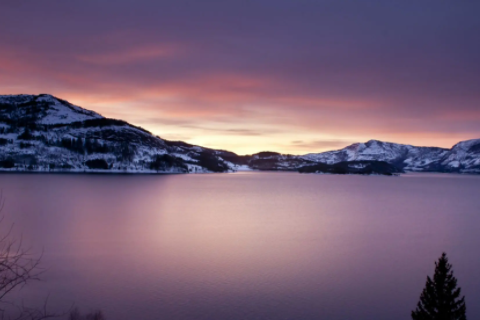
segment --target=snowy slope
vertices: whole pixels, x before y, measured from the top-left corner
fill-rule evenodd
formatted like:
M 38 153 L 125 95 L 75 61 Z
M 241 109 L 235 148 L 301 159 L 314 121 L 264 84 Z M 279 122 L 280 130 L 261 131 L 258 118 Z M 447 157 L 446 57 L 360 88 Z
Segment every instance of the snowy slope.
M 301 156 L 287 155 L 270 152 L 264 152 L 250 156 L 246 163 L 250 168 L 262 170 L 297 170 L 318 164 L 324 164 L 331 165 L 348 162 L 356 163 L 362 161 L 385 162 L 396 167 L 401 171 L 436 172 L 480 173 L 480 139 L 461 142 L 449 149 L 434 147 L 421 147 L 373 140 L 363 143 L 356 143 L 342 149 L 320 153 L 314 153 Z
M 343 161 L 369 160 L 380 161 L 384 161 L 397 166 L 402 169 L 413 171 L 422 171 L 433 162 L 437 161 L 447 153 L 447 149 L 431 147 L 414 147 L 414 146 L 375 140 L 371 140 L 365 143 L 355 143 L 343 149 L 339 150 L 313 154 L 307 154 L 302 158 L 318 162 L 322 162 L 330 164 L 337 163 Z
M 461 142 L 449 149 L 434 147 L 421 147 L 371 140 L 365 143 L 359 143 L 353 144 L 343 149 L 315 154 L 307 154 L 301 158 L 316 162 L 331 164 L 347 161 L 359 161 L 363 160 L 378 161 L 384 161 L 406 171 L 448 172 L 471 173 L 480 173 L 480 139 Z
M 64 123 L 64 124 L 92 119 L 99 119 L 104 117 L 96 113 L 71 104 L 65 101 L 46 94 L 36 96 L 29 95 L 0 96 L 0 105 L 9 105 L 15 108 L 10 112 L 3 109 L 0 112 L 1 117 L 10 117 L 14 119 L 20 117 L 35 116 L 37 123 L 47 125 Z M 29 114 L 26 112 L 32 112 Z
M 153 135 L 149 132 L 124 121 L 106 118 L 97 113 L 79 107 L 50 95 L 20 95 L 0 96 L 0 171 L 24 171 L 119 172 L 146 173 L 231 172 L 237 170 L 274 170 L 295 171 L 320 164 L 332 165 L 341 163 L 346 168 L 358 169 L 354 165 L 362 164 L 366 161 L 384 162 L 402 171 L 480 173 L 480 139 L 460 142 L 450 149 L 431 147 L 420 147 L 373 140 L 363 143 L 356 143 L 339 150 L 309 154 L 301 156 L 285 155 L 273 152 L 264 152 L 247 156 L 239 156 L 234 153 L 222 150 L 215 150 L 192 145 L 178 141 L 169 141 Z
M 471 140 L 463 141 L 456 144 L 440 161 L 439 167 L 443 168 L 445 172 L 446 171 L 451 171 L 453 172 L 458 171 L 466 173 L 480 173 L 480 139 L 473 139 Z
M 155 136 L 141 128 L 133 126 L 121 120 L 108 119 L 96 113 L 71 104 L 50 95 L 17 95 L 15 96 L 0 96 L 0 169 L 4 171 L 57 171 L 90 172 L 184 173 L 189 172 L 223 172 L 232 170 L 232 164 L 223 160 L 220 156 L 225 152 L 190 145 L 180 142 L 168 141 Z

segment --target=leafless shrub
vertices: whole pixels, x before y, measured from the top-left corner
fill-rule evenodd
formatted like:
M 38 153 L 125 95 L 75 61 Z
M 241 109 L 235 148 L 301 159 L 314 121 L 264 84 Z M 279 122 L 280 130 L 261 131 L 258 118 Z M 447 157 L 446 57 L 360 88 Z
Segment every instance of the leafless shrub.
M 43 270 L 40 267 L 40 262 L 43 254 L 36 255 L 24 247 L 22 241 L 17 241 L 11 236 L 13 225 L 4 235 L 0 235 L 0 320 L 41 320 L 68 316 L 68 320 L 106 320 L 101 310 L 82 315 L 77 307 L 72 309 L 69 314 L 65 313 L 61 314 L 49 312 L 47 308 L 48 299 L 45 300 L 43 307 L 39 308 L 32 308 L 10 302 L 5 299 L 13 290 L 18 289 L 33 281 L 38 280 Z M 0 192 L 0 212 L 3 210 L 4 203 L 1 191 Z M 0 227 L 3 222 L 3 217 L 0 217 Z M 9 307 L 9 312 L 7 313 L 6 307 Z
M 4 236 L 0 238 L 0 301 L 3 301 L 6 296 L 13 290 L 24 285 L 33 280 L 39 280 L 39 276 L 41 272 L 39 265 L 42 256 L 34 256 L 28 249 L 24 249 L 22 245 L 22 241 L 16 241 L 10 238 L 11 229 Z M 0 225 L 4 219 L 0 218 Z
M 9 230 L 0 236 L 0 320 L 39 320 L 51 318 L 58 316 L 47 311 L 47 299 L 42 308 L 31 308 L 21 305 L 17 305 L 7 300 L 8 295 L 14 290 L 22 287 L 32 281 L 38 280 L 42 270 L 39 266 L 42 256 L 32 254 L 29 249 L 25 249 L 21 240 L 18 241 L 13 238 L 11 234 L 13 228 L 13 224 Z M 4 206 L 3 198 L 0 190 L 0 213 Z M 7 314 L 6 310 L 7 306 L 11 310 L 13 314 Z M 0 225 L 4 224 L 4 218 L 0 216 Z

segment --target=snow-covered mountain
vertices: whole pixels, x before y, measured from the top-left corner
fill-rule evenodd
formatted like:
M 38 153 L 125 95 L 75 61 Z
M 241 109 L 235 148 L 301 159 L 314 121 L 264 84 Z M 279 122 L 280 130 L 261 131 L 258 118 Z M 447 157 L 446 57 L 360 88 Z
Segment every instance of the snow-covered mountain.
M 480 173 L 480 139 L 469 140 L 460 142 L 453 146 L 437 163 L 433 163 L 429 168 L 432 171 L 458 172 L 465 173 Z
M 50 95 L 22 95 L 0 96 L 0 169 L 4 171 L 55 171 L 92 172 L 142 172 L 149 173 L 224 172 L 233 170 L 235 165 L 222 159 L 222 156 L 237 156 L 228 152 L 199 147 L 180 142 L 168 141 L 155 136 L 140 127 L 136 127 L 120 120 L 106 118 L 94 112 L 86 110 Z
M 434 147 L 419 147 L 375 140 L 371 140 L 365 143 L 356 143 L 339 150 L 313 154 L 309 154 L 302 156 L 289 156 L 291 157 L 317 163 L 334 164 L 346 162 L 363 161 L 381 161 L 390 164 L 403 171 L 431 172 L 480 173 L 480 139 L 476 139 L 460 142 L 450 149 Z M 288 156 L 282 156 L 277 158 L 279 161 L 290 158 Z
M 376 140 L 371 140 L 365 143 L 355 143 L 343 149 L 316 154 L 309 154 L 302 157 L 316 162 L 322 162 L 330 164 L 346 161 L 372 160 L 379 161 L 385 161 L 407 171 L 423 171 L 433 163 L 437 161 L 448 153 L 448 149 L 433 147 L 415 147 L 415 146 L 384 142 Z
M 153 135 L 149 132 L 120 120 L 106 118 L 97 113 L 82 108 L 47 94 L 40 95 L 14 95 L 0 96 L 0 171 L 30 171 L 109 172 L 154 173 L 229 172 L 242 169 L 300 171 L 304 172 L 317 171 L 337 171 L 358 173 L 367 168 L 381 169 L 381 173 L 409 171 L 436 172 L 480 173 L 480 139 L 460 142 L 450 149 L 431 147 L 421 147 L 371 140 L 365 143 L 357 143 L 339 150 L 299 156 L 293 155 L 284 155 L 273 152 L 263 152 L 247 156 L 239 156 L 232 152 L 210 149 L 177 141 L 169 141 Z M 359 164 L 363 169 L 359 170 Z

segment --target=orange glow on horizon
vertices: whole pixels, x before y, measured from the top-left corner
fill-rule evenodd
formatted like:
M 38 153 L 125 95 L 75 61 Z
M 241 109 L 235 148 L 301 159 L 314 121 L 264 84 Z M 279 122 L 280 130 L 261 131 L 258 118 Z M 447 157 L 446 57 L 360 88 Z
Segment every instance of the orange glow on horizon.
M 7 47 L 0 52 L 0 94 L 31 94 L 48 93 L 111 118 L 122 119 L 134 125 L 140 126 L 165 139 L 178 140 L 207 147 L 232 151 L 241 154 L 250 154 L 262 151 L 272 151 L 291 154 L 315 153 L 339 149 L 356 142 L 363 142 L 373 139 L 422 146 L 435 146 L 449 148 L 457 142 L 480 137 L 480 132 L 477 125 L 480 114 L 476 109 L 455 110 L 449 108 L 450 102 L 439 102 L 435 112 L 423 111 L 421 107 L 405 109 L 406 106 L 425 103 L 422 99 L 402 99 L 398 101 L 389 97 L 302 91 L 286 80 L 270 76 L 217 71 L 206 74 L 196 74 L 178 79 L 155 77 L 150 81 L 141 77 L 118 77 L 111 65 L 126 65 L 170 58 L 185 54 L 183 45 L 156 45 L 110 53 L 82 54 L 74 55 L 78 65 L 73 64 L 67 69 L 53 62 L 56 57 L 50 57 L 46 62 L 28 53 L 17 54 L 14 49 Z M 433 102 L 425 102 L 426 107 Z

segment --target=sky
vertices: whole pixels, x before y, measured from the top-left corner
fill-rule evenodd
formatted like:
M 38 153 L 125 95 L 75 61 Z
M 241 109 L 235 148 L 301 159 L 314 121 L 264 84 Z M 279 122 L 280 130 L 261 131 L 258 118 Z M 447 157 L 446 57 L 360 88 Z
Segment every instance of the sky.
M 0 94 L 31 94 L 48 93 L 109 117 L 121 119 L 142 127 L 163 138 L 248 154 L 266 150 L 295 154 L 326 151 L 373 139 L 424 146 L 450 147 L 460 140 L 480 138 L 480 1 L 342 0 L 201 0 L 89 0 L 75 1 L 53 0 L 0 0 Z

